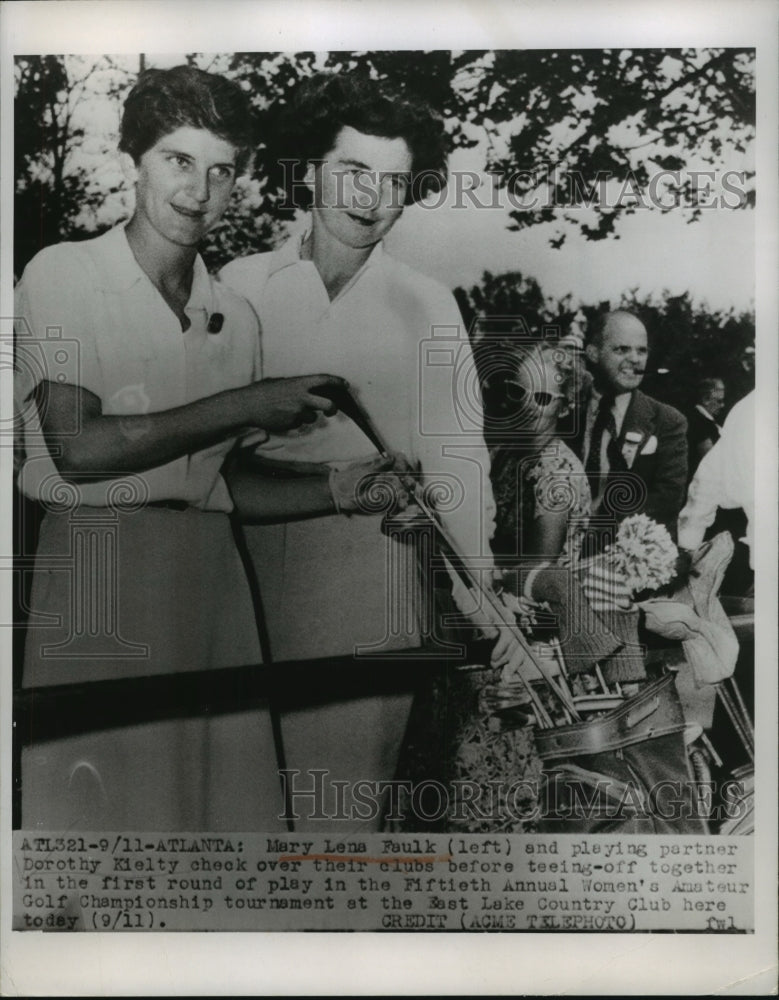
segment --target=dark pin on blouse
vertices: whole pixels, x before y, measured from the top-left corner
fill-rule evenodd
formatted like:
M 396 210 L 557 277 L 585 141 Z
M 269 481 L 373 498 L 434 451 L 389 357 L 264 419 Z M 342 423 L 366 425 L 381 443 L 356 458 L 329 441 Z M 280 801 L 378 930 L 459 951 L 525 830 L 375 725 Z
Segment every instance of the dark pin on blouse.
M 207 327 L 207 332 L 210 334 L 217 334 L 221 332 L 224 322 L 224 318 L 223 314 L 216 312 L 210 316 Z

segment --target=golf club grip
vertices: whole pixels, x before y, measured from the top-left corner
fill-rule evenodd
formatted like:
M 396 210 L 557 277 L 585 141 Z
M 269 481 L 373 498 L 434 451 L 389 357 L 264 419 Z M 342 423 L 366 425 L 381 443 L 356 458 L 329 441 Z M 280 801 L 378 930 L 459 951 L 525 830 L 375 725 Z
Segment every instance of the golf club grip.
M 389 448 L 380 435 L 369 415 L 353 395 L 348 386 L 322 386 L 311 390 L 314 394 L 328 399 L 336 405 L 339 411 L 343 413 L 351 419 L 379 452 L 383 455 L 389 455 Z

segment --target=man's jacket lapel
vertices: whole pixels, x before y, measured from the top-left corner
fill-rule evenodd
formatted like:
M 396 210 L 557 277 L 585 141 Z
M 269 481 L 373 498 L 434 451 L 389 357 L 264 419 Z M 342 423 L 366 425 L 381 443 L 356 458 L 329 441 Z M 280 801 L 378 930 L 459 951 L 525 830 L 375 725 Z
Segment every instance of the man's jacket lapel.
M 636 463 L 640 460 L 642 450 L 646 445 L 649 439 L 655 431 L 655 412 L 650 399 L 638 390 L 634 390 L 623 421 L 619 437 L 619 450 L 624 459 L 625 467 L 635 468 Z

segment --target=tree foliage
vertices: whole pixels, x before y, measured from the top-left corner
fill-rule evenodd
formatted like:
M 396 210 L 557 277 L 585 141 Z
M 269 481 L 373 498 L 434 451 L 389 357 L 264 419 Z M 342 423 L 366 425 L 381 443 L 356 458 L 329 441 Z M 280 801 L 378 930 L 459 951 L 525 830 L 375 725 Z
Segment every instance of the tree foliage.
M 116 70 L 107 58 L 91 60 L 50 55 L 18 57 L 16 61 L 16 99 L 14 125 L 14 160 L 15 182 L 14 220 L 14 270 L 19 275 L 28 260 L 42 247 L 65 240 L 94 235 L 100 226 L 96 213 L 107 197 L 120 189 L 115 183 L 107 186 L 94 176 L 80 154 L 90 142 L 107 150 L 109 139 L 99 133 L 87 134 L 88 113 L 83 106 L 99 92 L 105 100 L 116 102 L 127 83 L 127 74 Z M 110 68 L 110 79 L 107 83 L 102 74 Z
M 665 291 L 662 296 L 639 297 L 631 290 L 616 304 L 635 312 L 645 324 L 650 334 L 651 356 L 645 387 L 650 394 L 684 410 L 694 403 L 697 384 L 703 377 L 719 377 L 725 382 L 728 406 L 741 398 L 755 386 L 753 358 L 748 349 L 754 349 L 755 333 L 755 318 L 752 312 L 737 312 L 733 309 L 713 311 L 706 307 L 695 303 L 689 293 L 674 296 Z
M 746 205 L 754 204 L 753 172 L 746 154 L 755 132 L 754 51 L 733 49 L 701 50 L 640 50 L 517 50 L 449 52 L 445 51 L 332 53 L 319 63 L 312 52 L 296 56 L 240 54 L 233 59 L 230 71 L 250 85 L 260 108 L 261 126 L 272 137 L 277 114 L 300 79 L 319 69 L 357 73 L 388 82 L 397 90 L 424 99 L 446 120 L 452 148 L 473 146 L 486 139 L 485 168 L 510 195 L 512 225 L 517 229 L 552 222 L 551 244 L 561 246 L 569 226 L 577 227 L 589 240 L 616 236 L 619 217 L 632 214 L 650 200 L 664 211 L 684 211 L 691 221 L 699 217 L 704 200 L 689 170 L 740 168 L 738 180 Z M 276 150 L 272 141 L 260 146 L 256 175 L 266 181 L 266 210 L 273 216 L 279 203 Z
M 637 210 L 636 200 L 624 194 L 646 191 L 658 171 L 679 171 L 678 177 L 666 174 L 663 189 L 673 197 L 663 210 L 684 211 L 693 221 L 702 211 L 685 168 L 743 169 L 745 204 L 753 204 L 749 147 L 755 130 L 754 52 L 746 49 L 593 49 L 585 50 L 414 51 L 239 53 L 217 57 L 189 53 L 185 60 L 223 72 L 242 83 L 256 108 L 260 139 L 250 183 L 240 189 L 227 226 L 211 237 L 204 251 L 213 267 L 247 249 L 262 250 L 272 245 L 281 224 L 293 217 L 294 210 L 285 200 L 280 176 L 278 116 L 301 79 L 321 69 L 362 74 L 390 83 L 397 90 L 425 99 L 445 119 L 451 148 L 479 146 L 485 150 L 484 167 L 509 194 L 523 201 L 510 215 L 515 229 L 551 222 L 549 240 L 559 246 L 572 226 L 591 239 L 619 236 L 618 219 Z M 97 231 L 96 207 L 106 194 L 76 155 L 88 138 L 74 113 L 110 60 L 87 61 L 71 57 L 21 57 L 17 62 L 16 154 L 17 270 L 41 245 Z M 122 98 L 140 65 L 153 65 L 153 57 L 139 58 L 132 70 L 115 67 L 114 84 L 102 92 L 111 99 Z
M 459 288 L 454 291 L 470 334 L 485 393 L 487 417 L 501 413 L 500 378 L 493 379 L 489 376 L 505 374 L 512 364 L 512 348 L 525 341 L 547 337 L 555 339 L 575 328 L 583 335 L 595 327 L 602 315 L 616 308 L 626 308 L 640 317 L 649 331 L 650 357 L 643 387 L 650 395 L 686 411 L 694 404 L 697 384 L 704 377 L 722 377 L 730 406 L 755 386 L 751 352 L 756 334 L 753 313 L 711 309 L 694 301 L 690 294 L 674 295 L 665 290 L 660 296 L 639 296 L 635 290 L 629 291 L 617 301 L 600 301 L 573 308 L 569 296 L 556 300 L 544 296 L 538 282 L 515 271 L 497 275 L 485 272 L 480 283 L 468 289 Z
M 652 176 L 668 171 L 656 194 L 667 193 L 662 211 L 686 211 L 692 220 L 700 216 L 702 201 L 686 170 L 708 168 L 721 171 L 731 166 L 733 153 L 745 154 L 755 132 L 754 51 L 741 49 L 685 50 L 647 49 L 574 51 L 496 51 L 484 65 L 470 87 L 460 92 L 460 119 L 483 127 L 492 142 L 486 166 L 526 204 L 511 213 L 517 229 L 547 221 L 559 224 L 552 245 L 559 245 L 565 237 L 563 222 L 577 226 L 589 240 L 616 235 L 616 220 L 637 210 L 637 197 L 651 190 Z M 583 218 L 581 207 L 600 204 L 600 211 Z M 611 197 L 597 195 L 600 183 L 611 184 Z M 742 180 L 747 186 L 755 174 L 745 167 Z M 747 205 L 754 201 L 752 185 L 745 187 Z

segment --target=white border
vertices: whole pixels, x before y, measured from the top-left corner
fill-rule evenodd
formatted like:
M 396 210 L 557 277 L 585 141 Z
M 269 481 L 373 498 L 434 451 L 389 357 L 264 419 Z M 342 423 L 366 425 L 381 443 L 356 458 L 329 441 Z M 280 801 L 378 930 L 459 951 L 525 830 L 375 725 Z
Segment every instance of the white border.
M 769 994 L 776 983 L 776 651 L 777 313 L 776 12 L 769 0 L 730 2 L 670 0 L 578 0 L 471 0 L 397 0 L 384 4 L 368 0 L 224 0 L 218 2 L 61 0 L 2 4 L 1 122 L 6 140 L 12 119 L 13 53 L 222 51 L 427 48 L 513 48 L 639 46 L 756 46 L 758 50 L 758 127 L 757 296 L 759 421 L 758 588 L 756 669 L 762 685 L 757 703 L 758 755 L 763 771 L 758 803 L 756 903 L 759 929 L 754 936 L 492 934 L 488 935 L 250 934 L 45 935 L 10 932 L 10 788 L 5 767 L 2 786 L 2 894 L 0 989 L 3 995 L 191 995 L 411 993 Z M 10 317 L 11 229 L 8 218 L 12 147 L 2 142 L 5 221 L 0 249 L 0 316 Z M 4 654 L 0 726 L 4 761 L 10 758 L 10 658 Z M 9 372 L 0 369 L 3 418 L 10 413 Z M 4 500 L 8 496 L 9 448 L 0 451 Z M 7 517 L 0 533 L 1 552 L 11 551 Z M 1 580 L 0 599 L 8 600 L 8 582 Z

